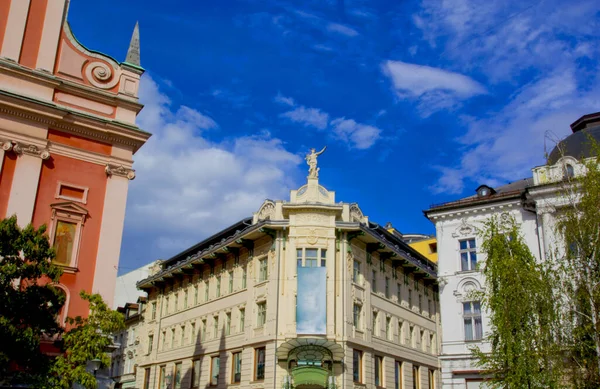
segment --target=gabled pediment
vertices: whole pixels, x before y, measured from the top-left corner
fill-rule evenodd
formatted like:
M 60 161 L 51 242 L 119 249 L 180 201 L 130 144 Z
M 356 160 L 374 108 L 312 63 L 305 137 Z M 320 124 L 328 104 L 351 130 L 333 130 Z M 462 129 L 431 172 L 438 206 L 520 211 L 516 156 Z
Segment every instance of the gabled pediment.
M 84 216 L 88 216 L 88 210 L 82 206 L 74 202 L 69 201 L 65 202 L 55 203 L 50 205 L 54 212 L 59 211 L 72 214 L 76 214 Z

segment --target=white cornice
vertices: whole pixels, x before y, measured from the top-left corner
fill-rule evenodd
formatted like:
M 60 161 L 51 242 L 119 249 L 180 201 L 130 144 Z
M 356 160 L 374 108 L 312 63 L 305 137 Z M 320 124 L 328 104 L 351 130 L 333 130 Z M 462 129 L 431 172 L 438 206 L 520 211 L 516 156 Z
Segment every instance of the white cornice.
M 493 212 L 512 210 L 521 207 L 521 199 L 512 199 L 508 200 L 490 203 L 480 204 L 473 206 L 465 206 L 448 210 L 434 211 L 428 212 L 428 218 L 435 223 L 436 220 L 443 219 L 459 218 L 465 215 L 478 215 L 488 213 L 495 213 Z

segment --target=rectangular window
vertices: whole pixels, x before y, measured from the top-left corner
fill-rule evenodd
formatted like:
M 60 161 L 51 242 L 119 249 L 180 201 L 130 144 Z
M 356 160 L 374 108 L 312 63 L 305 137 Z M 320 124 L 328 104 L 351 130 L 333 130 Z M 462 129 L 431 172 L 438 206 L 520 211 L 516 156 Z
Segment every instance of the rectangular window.
M 429 369 L 429 389 L 435 389 L 435 371 L 431 369 Z
M 474 238 L 473 239 L 461 240 L 459 241 L 461 262 L 461 271 L 467 271 L 476 270 L 477 260 L 476 246 L 476 242 Z
M 265 367 L 266 351 L 264 347 L 260 348 L 255 349 L 255 381 L 264 380 L 265 372 Z
M 420 370 L 418 366 L 413 365 L 413 389 L 421 389 L 420 380 L 419 370 Z
M 185 327 L 183 326 L 181 326 L 180 331 L 180 344 L 178 345 L 182 346 L 184 345 L 185 333 Z
M 390 281 L 389 277 L 386 277 L 385 280 L 385 296 L 388 300 L 390 298 L 389 281 Z
M 166 331 L 163 331 L 162 334 L 162 349 L 163 351 L 166 350 Z
M 204 302 L 207 302 L 209 299 L 209 286 L 208 282 L 204 281 Z
M 214 357 L 211 357 L 211 365 L 210 382 L 210 386 L 214 386 L 218 385 L 219 376 L 220 364 L 220 357 L 216 356 L 212 356 Z
M 357 304 L 354 304 L 353 313 L 353 322 L 354 326 L 356 329 L 360 329 L 361 308 L 361 306 Z
M 56 224 L 56 229 L 55 229 L 53 246 L 55 250 L 55 257 L 54 262 L 61 265 L 68 266 L 72 266 L 76 243 L 77 238 L 78 224 L 59 219 Z
M 401 304 L 402 300 L 401 288 L 401 284 L 399 283 L 397 283 L 397 300 L 398 304 Z
M 259 282 L 266 281 L 268 278 L 268 262 L 266 257 L 259 260 Z
M 320 252 L 321 261 L 320 264 L 321 267 L 326 267 L 326 256 L 327 250 L 325 249 L 321 249 Z
M 307 267 L 318 267 L 318 249 L 310 248 L 306 248 L 305 251 L 305 261 L 304 266 Z
M 174 348 L 175 344 L 175 328 L 172 328 L 171 331 L 171 336 L 170 347 L 173 348 Z
M 356 260 L 354 260 L 353 263 L 353 282 L 359 284 L 360 282 L 360 262 Z
M 430 335 L 429 344 L 430 348 L 430 352 L 433 354 L 435 354 L 436 350 L 435 349 L 435 340 L 434 335 Z
M 216 288 L 215 295 L 217 298 L 220 297 L 221 289 L 221 277 L 219 274 L 216 278 Z
M 463 303 L 463 316 L 464 322 L 465 340 L 470 341 L 481 340 L 483 333 L 482 326 L 481 309 L 480 302 L 476 301 L 471 302 L 467 302 Z
M 229 277 L 228 284 L 228 293 L 232 293 L 233 291 L 233 284 L 234 280 L 233 275 L 233 271 L 229 271 L 228 276 Z
M 408 292 L 408 303 L 409 309 L 412 309 L 413 305 L 413 296 L 412 289 L 409 289 Z
M 226 320 L 225 335 L 230 335 L 231 333 L 231 313 L 227 313 L 226 316 Z
M 247 285 L 247 269 L 245 265 L 242 269 L 242 289 L 246 289 Z
M 181 389 L 181 383 L 182 363 L 177 363 L 175 364 L 174 377 L 174 389 Z
M 422 305 L 422 296 L 420 293 L 418 296 L 418 304 L 419 312 L 423 312 Z
M 353 381 L 357 383 L 362 383 L 362 355 L 363 357 L 362 351 L 358 350 L 353 350 Z
M 166 386 L 166 366 L 164 365 L 162 366 L 160 366 L 159 383 L 159 389 L 167 389 Z
M 201 335 L 201 341 L 205 341 L 206 339 L 206 333 L 207 323 L 206 319 L 204 319 L 202 320 Z
M 245 309 L 240 309 L 240 321 L 239 332 L 244 332 L 245 326 Z
M 151 370 L 150 368 L 146 368 L 144 371 L 144 376 L 143 389 L 149 389 L 150 387 L 150 376 Z
M 236 352 L 232 354 L 233 363 L 232 368 L 232 383 L 241 383 L 242 353 L 240 352 Z
M 373 313 L 372 320 L 372 326 L 373 336 L 377 336 L 379 335 L 378 322 L 378 313 L 374 311 Z
M 216 339 L 218 336 L 218 316 L 214 316 L 213 319 L 213 339 Z
M 186 309 L 187 309 L 188 305 L 188 292 L 187 288 L 184 292 L 184 297 L 183 308 Z
M 404 344 L 405 342 L 404 323 L 404 322 L 399 320 L 398 323 L 398 335 L 399 333 L 398 341 L 400 344 Z
M 372 271 L 372 276 L 371 289 L 373 293 L 375 293 L 377 289 L 376 286 L 376 277 L 377 275 L 375 270 Z
M 191 387 L 195 389 L 196 389 L 200 387 L 200 376 L 201 360 L 197 359 L 192 361 Z
M 261 303 L 257 304 L 257 327 L 263 327 L 266 322 L 266 302 Z
M 386 335 L 388 340 L 392 340 L 393 335 L 391 322 L 391 318 L 387 316 L 386 321 Z
M 375 385 L 381 387 L 383 386 L 383 357 L 379 356 L 375 356 Z
M 199 302 L 199 289 L 198 285 L 195 285 L 194 288 L 194 305 L 197 305 Z
M 165 298 L 165 302 L 163 312 L 163 316 L 168 315 L 169 311 L 169 298 L 168 296 Z
M 153 335 L 149 335 L 148 338 L 148 354 L 150 354 L 152 352 L 153 348 L 153 341 L 154 337 Z
M 174 312 L 177 312 L 179 307 L 179 293 L 175 292 L 174 295 Z
M 195 323 L 191 323 L 190 334 L 190 344 L 192 344 L 196 343 L 196 323 L 194 322 Z
M 403 363 L 399 361 L 395 361 L 395 389 L 403 389 Z
M 151 305 L 151 320 L 155 320 L 156 318 L 157 309 L 157 305 L 156 302 L 153 302 Z

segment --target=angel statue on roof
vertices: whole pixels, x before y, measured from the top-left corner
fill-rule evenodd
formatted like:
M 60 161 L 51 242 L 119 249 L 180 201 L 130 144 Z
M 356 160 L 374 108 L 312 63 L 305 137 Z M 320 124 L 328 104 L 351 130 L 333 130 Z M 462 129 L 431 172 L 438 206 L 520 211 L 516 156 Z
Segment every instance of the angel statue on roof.
M 307 154 L 305 158 L 309 167 L 309 173 L 308 178 L 318 178 L 318 173 L 320 169 L 317 166 L 317 157 L 323 153 L 326 149 L 326 145 L 321 151 L 317 152 L 315 148 L 311 148 L 309 154 Z

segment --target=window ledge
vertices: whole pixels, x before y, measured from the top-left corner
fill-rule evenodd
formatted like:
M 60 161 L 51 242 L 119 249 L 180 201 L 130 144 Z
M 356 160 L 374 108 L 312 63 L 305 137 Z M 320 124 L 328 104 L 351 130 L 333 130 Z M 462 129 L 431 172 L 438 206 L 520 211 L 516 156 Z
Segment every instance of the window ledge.
M 267 283 L 270 280 L 266 279 L 264 280 L 258 281 L 255 283 L 255 287 L 260 286 Z
M 64 273 L 68 273 L 73 274 L 79 272 L 78 268 L 76 267 L 67 266 L 65 265 L 54 262 L 53 263 L 54 265 L 61 268 L 62 269 Z

